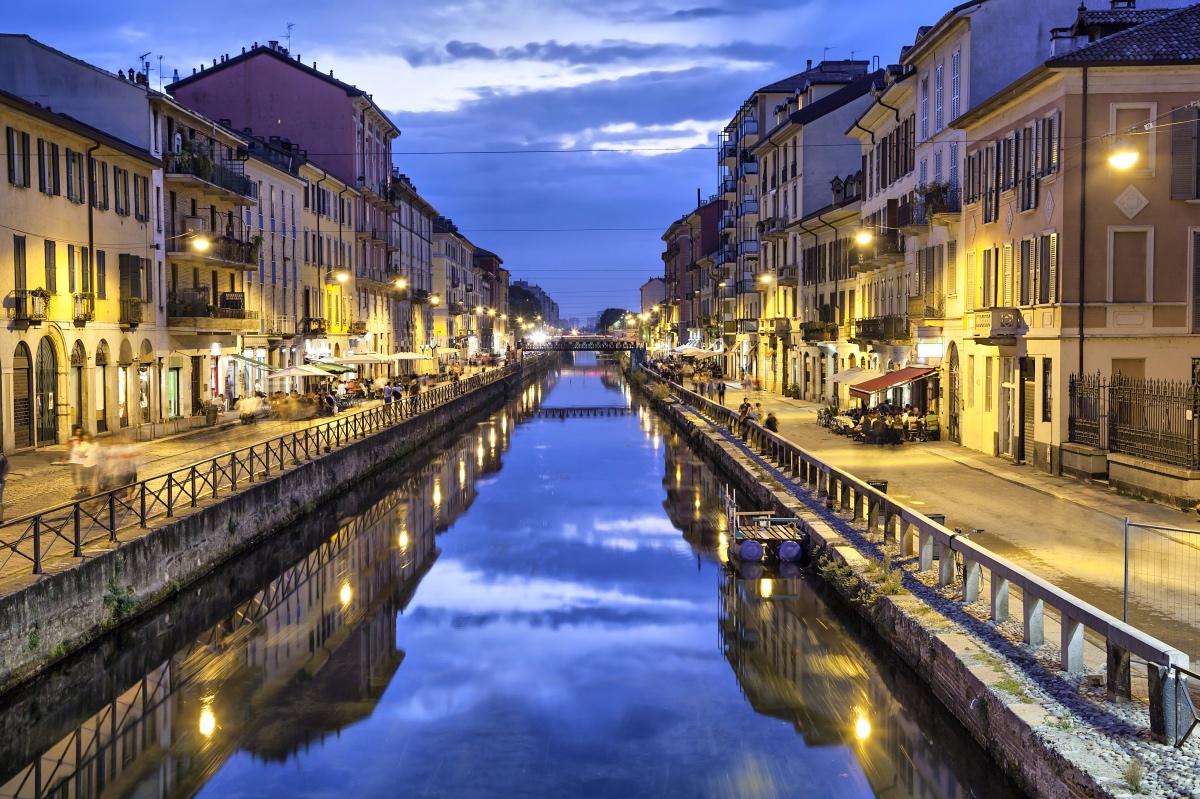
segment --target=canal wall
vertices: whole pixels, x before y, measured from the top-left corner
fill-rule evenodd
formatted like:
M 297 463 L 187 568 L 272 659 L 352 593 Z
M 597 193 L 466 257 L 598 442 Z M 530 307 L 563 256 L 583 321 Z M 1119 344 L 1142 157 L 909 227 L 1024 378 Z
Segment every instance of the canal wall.
M 430 410 L 287 469 L 214 500 L 206 500 L 172 518 L 155 519 L 144 534 L 60 572 L 44 575 L 32 584 L 0 598 L 0 694 L 7 691 L 115 627 L 139 617 L 267 537 L 313 513 L 322 503 L 338 496 L 360 480 L 427 447 L 441 435 L 460 428 L 519 393 L 526 383 L 558 364 L 557 358 L 542 358 L 532 362 L 525 370 L 477 389 Z
M 1132 793 L 1123 772 L 1133 753 L 1146 768 L 1146 784 L 1157 783 L 1156 796 L 1200 797 L 1187 786 L 1187 778 L 1171 779 L 1164 766 L 1189 774 L 1188 759 L 1173 748 L 1151 743 L 1135 733 L 1136 726 L 1109 706 L 1096 713 L 1069 695 L 1068 681 L 1048 673 L 1046 683 L 1057 682 L 1058 697 L 1047 702 L 1024 672 L 1039 670 L 1034 657 L 997 644 L 998 636 L 978 635 L 938 604 L 939 594 L 913 589 L 924 596 L 881 588 L 881 562 L 866 557 L 810 505 L 793 494 L 769 471 L 695 412 L 636 379 L 651 397 L 654 408 L 686 436 L 690 446 L 735 481 L 743 509 L 765 510 L 800 519 L 820 554 L 818 573 L 883 640 L 907 664 L 1000 767 L 1030 796 L 1069 799 L 1128 796 Z M 1124 739 L 1121 746 L 1104 733 L 1110 727 Z M 1082 710 L 1078 716 L 1063 710 L 1063 705 Z M 1180 762 L 1155 763 L 1177 755 Z

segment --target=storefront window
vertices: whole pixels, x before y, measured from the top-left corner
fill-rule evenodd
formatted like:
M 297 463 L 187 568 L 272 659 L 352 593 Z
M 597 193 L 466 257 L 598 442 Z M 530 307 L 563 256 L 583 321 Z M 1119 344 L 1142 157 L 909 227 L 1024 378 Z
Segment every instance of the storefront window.
M 181 416 L 180 407 L 180 374 L 181 370 L 178 368 L 171 368 L 168 373 L 166 397 L 168 409 L 168 417 L 175 418 Z
M 141 366 L 138 368 L 139 400 L 139 418 L 141 424 L 148 424 L 151 420 L 150 397 L 151 392 L 150 383 L 150 370 L 148 366 Z
M 118 407 L 119 427 L 129 427 L 128 402 L 128 382 L 127 369 L 122 366 L 117 369 L 118 383 Z

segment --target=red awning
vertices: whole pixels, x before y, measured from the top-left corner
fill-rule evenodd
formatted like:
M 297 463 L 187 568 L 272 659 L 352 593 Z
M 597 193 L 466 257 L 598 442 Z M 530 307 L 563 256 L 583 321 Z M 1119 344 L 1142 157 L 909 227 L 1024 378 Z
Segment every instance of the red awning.
M 866 381 L 852 385 L 850 389 L 850 394 L 858 399 L 870 400 L 872 394 L 890 388 L 902 385 L 924 376 L 937 370 L 929 367 L 906 367 Z

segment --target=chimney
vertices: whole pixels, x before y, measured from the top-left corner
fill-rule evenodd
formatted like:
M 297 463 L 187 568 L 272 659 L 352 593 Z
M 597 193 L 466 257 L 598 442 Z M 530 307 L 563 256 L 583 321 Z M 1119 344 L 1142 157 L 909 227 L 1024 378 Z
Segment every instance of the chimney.
M 806 70 L 811 70 L 812 68 L 812 59 L 807 59 L 807 63 Z
M 832 196 L 832 204 L 837 205 L 843 202 L 845 197 L 844 183 L 840 177 L 834 177 L 831 182 Z
M 702 193 L 700 188 L 697 188 L 697 208 L 701 207 L 702 203 Z
M 278 40 L 268 40 L 268 47 L 272 50 L 278 50 Z
M 1126 9 L 1132 10 L 1136 8 L 1136 0 L 1111 0 L 1110 6 L 1111 10 Z
M 173 72 L 172 82 L 178 82 L 179 80 L 179 74 L 177 69 L 176 68 Z

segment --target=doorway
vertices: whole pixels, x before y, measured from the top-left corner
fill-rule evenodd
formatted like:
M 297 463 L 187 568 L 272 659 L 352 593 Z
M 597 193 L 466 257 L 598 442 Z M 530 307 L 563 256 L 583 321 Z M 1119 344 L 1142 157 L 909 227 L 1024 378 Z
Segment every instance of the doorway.
M 36 360 L 35 401 L 36 408 L 37 440 L 38 445 L 58 444 L 56 395 L 57 381 L 57 358 L 49 338 L 43 337 L 39 342 Z
M 18 343 L 14 355 L 13 388 L 14 416 L 14 446 L 19 449 L 32 447 L 34 443 L 33 432 L 31 359 L 28 347 L 23 343 Z
M 1014 366 L 1012 357 L 1000 357 L 1000 384 L 997 449 L 999 455 L 1012 457 L 1014 453 L 1014 446 L 1013 442 L 1015 430 L 1014 405 L 1014 395 L 1016 387 L 1014 380 Z
M 956 344 L 951 342 L 949 346 L 948 371 L 948 410 L 947 427 L 949 440 L 961 444 L 960 408 L 961 382 L 959 357 Z
M 72 350 L 68 389 L 70 405 L 70 415 L 72 428 L 84 426 L 84 370 L 86 363 L 86 355 L 81 341 L 76 341 Z

